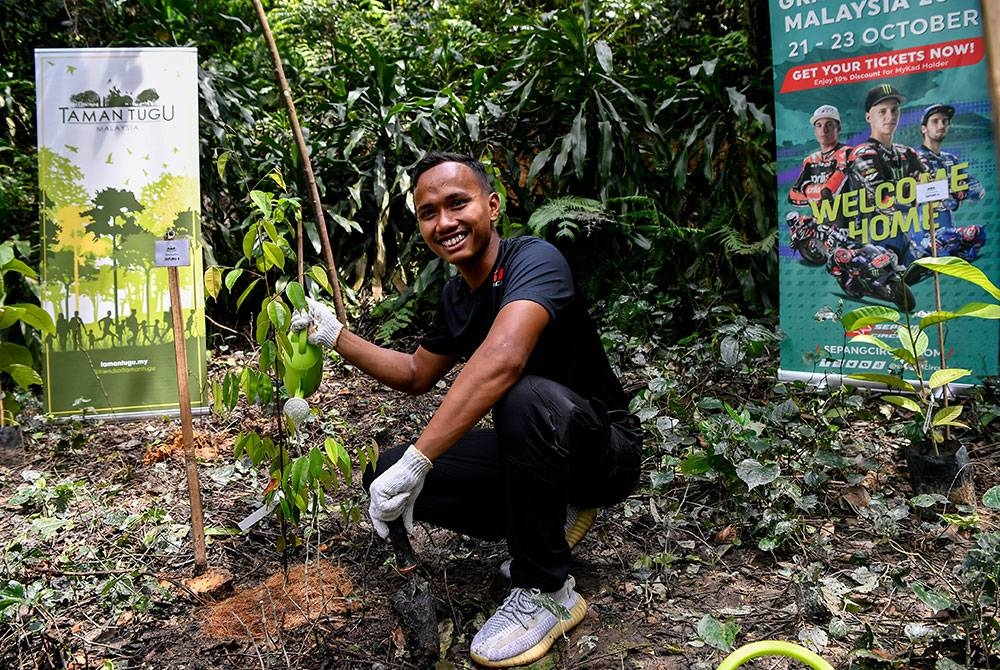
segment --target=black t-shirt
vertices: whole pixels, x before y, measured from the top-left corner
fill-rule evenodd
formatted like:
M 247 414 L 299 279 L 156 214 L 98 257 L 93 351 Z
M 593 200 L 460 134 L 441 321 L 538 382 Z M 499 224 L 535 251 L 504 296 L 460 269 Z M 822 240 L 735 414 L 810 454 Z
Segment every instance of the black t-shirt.
M 485 339 L 500 309 L 513 301 L 529 300 L 543 306 L 552 319 L 541 334 L 523 373 L 544 377 L 563 384 L 586 399 L 598 399 L 608 409 L 628 409 L 625 394 L 607 359 L 600 339 L 579 293 L 575 288 L 569 266 L 559 251 L 546 241 L 529 236 L 501 240 L 498 256 L 489 278 L 472 293 L 461 277 L 454 277 L 446 283 L 431 330 L 422 338 L 421 345 L 430 352 L 467 359 Z

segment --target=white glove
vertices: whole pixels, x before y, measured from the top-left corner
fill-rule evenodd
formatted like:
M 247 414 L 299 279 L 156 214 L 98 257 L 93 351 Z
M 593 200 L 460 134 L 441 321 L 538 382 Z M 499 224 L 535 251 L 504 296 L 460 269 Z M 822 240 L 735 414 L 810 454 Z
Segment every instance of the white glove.
M 313 344 L 328 348 L 335 347 L 343 326 L 331 310 L 321 303 L 311 298 L 306 298 L 308 308 L 293 312 L 290 322 L 290 330 L 295 332 L 309 328 L 308 341 Z
M 414 507 L 416 499 L 423 487 L 425 476 L 432 466 L 431 461 L 411 444 L 399 460 L 373 481 L 369 489 L 370 499 L 369 513 L 375 530 L 384 540 L 389 534 L 387 523 L 401 517 L 408 532 L 412 531 Z

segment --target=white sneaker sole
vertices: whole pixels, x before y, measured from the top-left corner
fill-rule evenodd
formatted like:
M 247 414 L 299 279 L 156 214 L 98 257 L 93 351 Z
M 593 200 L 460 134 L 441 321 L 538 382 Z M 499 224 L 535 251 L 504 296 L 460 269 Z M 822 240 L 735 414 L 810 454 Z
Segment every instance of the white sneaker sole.
M 556 625 L 537 643 L 529 649 L 514 657 L 496 660 L 490 660 L 483 658 L 474 652 L 470 653 L 471 658 L 477 663 L 485 667 L 500 668 L 522 666 L 532 663 L 543 657 L 555 642 L 581 622 L 586 615 L 588 607 L 583 597 L 577 594 L 577 602 L 568 610 L 570 615 L 569 619 L 557 621 Z

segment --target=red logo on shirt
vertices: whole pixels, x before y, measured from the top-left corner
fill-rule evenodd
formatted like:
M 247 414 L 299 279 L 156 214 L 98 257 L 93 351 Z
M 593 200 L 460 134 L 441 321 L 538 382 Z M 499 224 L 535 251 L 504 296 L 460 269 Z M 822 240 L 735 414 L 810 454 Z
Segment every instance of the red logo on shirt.
M 504 268 L 500 266 L 493 274 L 493 286 L 498 287 L 502 282 L 504 274 Z

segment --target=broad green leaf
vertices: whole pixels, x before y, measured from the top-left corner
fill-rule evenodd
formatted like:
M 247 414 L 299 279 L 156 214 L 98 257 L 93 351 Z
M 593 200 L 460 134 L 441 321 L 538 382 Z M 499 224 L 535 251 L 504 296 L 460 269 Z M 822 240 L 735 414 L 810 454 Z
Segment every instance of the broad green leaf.
M 885 323 L 897 323 L 900 317 L 899 312 L 890 308 L 882 306 L 865 306 L 850 311 L 843 315 L 840 320 L 845 331 L 850 332 L 860 329 L 867 326 Z
M 902 408 L 915 412 L 919 414 L 923 414 L 923 410 L 919 404 L 916 401 L 909 397 L 892 395 L 888 395 L 881 398 L 885 401 Z
M 928 257 L 916 260 L 915 264 L 935 272 L 955 277 L 974 284 L 992 295 L 995 299 L 1000 300 L 1000 289 L 989 280 L 981 270 L 963 259 L 952 256 L 944 256 L 942 257 Z
M 21 388 L 28 391 L 31 384 L 40 385 L 44 382 L 39 374 L 30 366 L 15 364 L 5 368 L 4 371 L 11 375 L 16 384 Z
M 250 194 L 251 201 L 258 211 L 261 212 L 264 218 L 271 218 L 272 208 L 273 195 L 267 192 L 257 190 L 253 190 Z
M 935 590 L 926 588 L 925 586 L 919 583 L 914 583 L 912 586 L 913 593 L 936 614 L 941 611 L 951 608 L 953 606 L 952 602 L 948 596 Z
M 916 326 L 899 325 L 896 334 L 900 341 L 902 348 L 913 355 L 916 358 L 920 358 L 927 350 L 929 346 L 929 338 L 926 333 L 922 331 Z
M 19 320 L 23 310 L 17 307 L 10 305 L 0 305 L 0 330 L 10 327 Z
M 206 294 L 215 299 L 217 299 L 222 286 L 222 269 L 218 266 L 212 266 L 205 270 L 204 281 Z
M 11 259 L 0 266 L 0 272 L 14 272 L 33 279 L 36 279 L 38 276 L 35 270 L 19 259 Z
M 982 498 L 983 505 L 991 509 L 1000 509 L 1000 486 L 994 486 L 985 492 Z
M 246 299 L 253 291 L 261 280 L 259 278 L 253 280 L 246 288 L 237 299 L 236 304 L 238 309 Z
M 253 252 L 257 244 L 258 224 L 252 224 L 247 230 L 243 238 L 242 244 L 244 256 L 249 260 L 253 260 Z
M 9 366 L 18 365 L 31 367 L 33 364 L 33 358 L 29 349 L 22 345 L 6 341 L 0 341 L 0 370 L 6 370 Z
M 225 276 L 224 283 L 228 291 L 232 291 L 232 289 L 235 284 L 245 271 L 241 268 L 237 268 L 229 271 Z
M 963 410 L 962 405 L 954 405 L 952 406 L 944 407 L 935 412 L 932 419 L 932 425 L 936 427 L 945 426 L 952 426 L 966 428 L 966 425 L 957 421 Z
M 931 326 L 943 322 L 958 318 L 967 317 L 993 320 L 1000 319 L 1000 305 L 977 302 L 968 303 L 955 311 L 936 311 L 926 315 L 920 320 L 919 325 L 921 329 L 926 329 Z
M 217 171 L 219 175 L 221 181 L 225 182 L 225 172 L 227 164 L 230 158 L 230 152 L 225 150 L 218 158 L 216 162 L 217 164 Z
M 314 481 L 321 480 L 325 471 L 324 467 L 325 463 L 324 453 L 315 447 L 312 447 L 309 452 L 309 471 L 310 479 Z
M 480 130 L 480 119 L 478 114 L 469 113 L 465 115 L 466 126 L 467 126 L 470 139 L 473 142 L 478 141 Z
M 272 340 L 267 340 L 261 346 L 258 358 L 258 369 L 262 372 L 268 372 L 274 364 L 277 358 L 277 346 Z
M 685 475 L 696 475 L 703 474 L 712 470 L 714 462 L 712 455 L 700 451 L 693 453 L 689 456 L 681 463 L 680 468 L 681 473 Z
M 269 241 L 264 241 L 263 244 L 264 253 L 265 257 L 271 266 L 283 269 L 285 260 L 284 254 L 278 245 Z
M 25 310 L 25 315 L 21 318 L 29 325 L 45 333 L 55 333 L 55 325 L 50 314 L 39 306 L 31 304 L 23 304 L 21 305 Z
M 770 483 L 777 479 L 780 474 L 780 466 L 776 463 L 771 463 L 763 464 L 753 459 L 745 459 L 737 465 L 736 471 L 741 480 L 745 482 L 750 490 L 758 486 L 765 485 Z
M 335 213 L 333 213 L 332 216 L 333 220 L 347 233 L 355 232 L 362 233 L 363 229 L 360 224 L 356 221 Z
M 263 309 L 257 314 L 255 328 L 255 340 L 260 346 L 267 338 L 268 332 L 271 324 L 267 308 Z
M 350 485 L 352 478 L 352 468 L 349 454 L 340 442 L 333 438 L 327 438 L 324 442 L 324 448 L 330 461 L 335 464 L 340 471 L 345 482 Z M 361 471 L 365 470 L 362 466 Z
M 891 345 L 877 337 L 865 334 L 857 335 L 851 338 L 850 342 L 853 344 L 870 344 L 878 347 L 888 352 L 892 353 L 894 349 Z
M 732 622 L 723 623 L 714 617 L 706 614 L 699 622 L 697 626 L 698 633 L 702 640 L 709 645 L 724 652 L 729 652 L 732 648 L 739 630 L 738 626 Z
M 261 227 L 263 228 L 269 239 L 269 241 L 276 243 L 280 240 L 280 236 L 276 227 L 273 221 L 269 219 L 265 219 L 260 222 Z M 277 210 L 279 213 L 281 210 Z
M 278 330 L 283 331 L 287 329 L 290 318 L 290 313 L 287 306 L 280 299 L 275 299 L 268 302 L 267 309 L 269 319 L 272 325 Z
M 848 378 L 863 381 L 868 381 L 882 384 L 890 388 L 912 392 L 916 391 L 915 387 L 908 381 L 894 375 L 875 373 L 857 373 L 848 375 Z
M 929 379 L 929 385 L 931 389 L 937 389 L 968 375 L 972 374 L 972 370 L 957 368 L 946 368 L 934 371 Z
M 309 270 L 308 275 L 315 281 L 320 284 L 328 294 L 332 294 L 333 290 L 329 281 L 329 277 L 325 267 L 318 265 L 313 265 Z
M 0 269 L 4 269 L 8 263 L 10 263 L 15 257 L 15 250 L 13 244 L 9 242 L 0 243 Z
M 304 290 L 301 284 L 296 281 L 291 281 L 286 286 L 285 291 L 293 310 L 301 310 L 307 307 Z
M 301 491 L 305 479 L 308 473 L 309 465 L 309 456 L 305 455 L 297 458 L 292 462 L 289 473 L 289 481 L 292 488 L 293 492 L 297 493 Z

